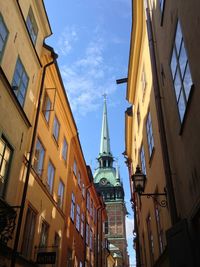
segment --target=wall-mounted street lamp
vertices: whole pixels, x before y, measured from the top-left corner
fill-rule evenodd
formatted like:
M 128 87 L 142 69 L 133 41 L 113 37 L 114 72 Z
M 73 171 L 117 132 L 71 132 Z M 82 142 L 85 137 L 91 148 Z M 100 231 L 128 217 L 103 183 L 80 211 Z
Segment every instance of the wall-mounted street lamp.
M 139 166 L 140 165 L 138 165 L 135 172 L 132 176 L 133 186 L 133 191 L 137 192 L 139 196 L 145 196 L 148 198 L 153 198 L 156 203 L 160 206 L 162 207 L 166 207 L 167 205 L 167 192 L 165 188 L 163 193 L 142 193 L 145 191 L 146 179 L 147 179 L 145 174 L 143 174 Z M 164 198 L 166 199 L 162 199 L 159 203 L 158 198 L 160 196 L 166 197 Z

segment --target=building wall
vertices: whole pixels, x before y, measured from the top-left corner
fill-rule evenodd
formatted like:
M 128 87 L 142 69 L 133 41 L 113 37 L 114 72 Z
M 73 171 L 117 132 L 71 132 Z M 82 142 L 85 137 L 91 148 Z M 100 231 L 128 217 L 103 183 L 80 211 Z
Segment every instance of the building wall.
M 93 180 L 88 173 L 76 126 L 68 100 L 57 63 L 55 59 L 56 55 L 52 48 L 44 44 L 44 39 L 51 34 L 51 30 L 42 1 L 18 0 L 20 1 L 2 1 L 0 8 L 0 23 L 5 24 L 8 31 L 7 41 L 3 52 L 0 56 L 0 84 L 1 88 L 0 97 L 0 120 L 1 156 L 3 152 L 5 161 L 7 155 L 2 150 L 3 142 L 8 142 L 10 148 L 13 152 L 9 162 L 9 168 L 7 185 L 5 193 L 0 195 L 0 209 L 4 211 L 3 216 L 9 211 L 12 215 L 14 222 L 15 211 L 11 206 L 20 206 L 25 181 L 28 177 L 28 185 L 17 251 L 16 266 L 36 266 L 37 253 L 56 252 L 56 266 L 85 266 L 86 258 L 88 266 L 96 266 L 96 246 L 102 255 L 98 259 L 105 267 L 106 255 L 105 248 L 104 223 L 106 219 L 106 215 L 103 202 L 99 197 L 94 189 Z M 16 97 L 12 87 L 13 75 L 18 57 L 20 58 L 29 79 L 27 90 L 24 99 L 24 105 L 21 106 Z M 13 224 L 11 234 L 13 239 L 5 243 L 5 239 L 0 228 L 0 265 L 9 266 L 15 238 L 15 224 Z M 37 28 L 37 39 L 33 41 L 26 25 L 27 16 L 31 7 Z M 29 163 L 30 151 L 32 140 L 34 141 L 34 148 L 30 171 L 27 177 L 27 167 Z M 85 243 L 86 233 L 86 221 L 90 227 L 92 233 L 88 247 Z M 90 202 L 94 205 L 89 207 L 89 211 L 86 210 L 87 205 L 86 190 L 90 191 Z M 35 124 L 36 111 L 41 101 L 38 124 Z M 60 125 L 57 139 L 55 128 L 55 117 Z M 101 219 L 97 224 L 97 211 L 99 207 Z M 33 129 L 36 129 L 36 139 L 32 139 Z M 51 106 L 46 105 L 47 98 L 51 102 Z M 1 160 L 1 176 L 4 168 Z M 75 199 L 72 206 L 72 191 Z M 39 99 L 39 91 L 42 90 L 41 99 Z M 78 205 L 80 209 L 80 218 L 78 214 Z M 19 213 L 17 213 L 16 224 L 19 217 Z M 66 152 L 62 152 L 66 145 Z M 53 165 L 50 169 L 49 161 Z M 73 217 L 71 211 L 74 207 Z M 45 82 L 42 87 L 43 77 Z M 82 213 L 84 217 L 82 221 L 81 217 Z M 98 233 L 99 239 L 95 238 Z M 48 63 L 53 63 L 47 67 Z M 76 160 L 76 170 L 74 164 Z
M 126 151 L 127 161 L 129 169 L 130 179 L 135 172 L 137 164 L 141 169 L 146 175 L 147 180 L 144 193 L 164 193 L 166 187 L 166 179 L 164 167 L 164 163 L 156 105 L 156 97 L 154 89 L 153 77 L 150 58 L 150 54 L 143 2 L 133 1 L 133 27 L 131 37 L 131 45 L 129 63 L 128 83 L 127 90 L 127 99 L 131 105 L 128 112 L 126 112 Z M 138 243 L 136 240 L 136 252 L 139 256 L 139 262 L 145 266 L 153 266 L 159 262 L 159 266 L 168 266 L 165 256 L 167 245 L 165 233 L 171 225 L 169 206 L 164 208 L 156 204 L 157 202 L 151 198 L 144 196 L 139 197 L 137 193 L 134 193 L 133 183 L 130 181 L 132 189 L 132 197 L 133 205 L 136 214 L 135 231 L 138 236 Z M 151 118 L 151 132 L 153 136 L 151 139 L 151 147 L 149 144 L 147 123 L 149 120 L 149 113 Z M 166 200 L 165 196 L 158 196 L 156 201 Z M 141 158 L 142 147 L 144 149 L 143 160 Z
M 164 1 L 164 6 L 162 11 L 157 1 L 149 1 L 152 11 L 152 23 L 154 38 L 156 41 L 156 58 L 158 69 L 159 84 L 163 97 L 162 105 L 163 109 L 166 133 L 170 158 L 171 170 L 173 177 L 173 181 L 177 210 L 180 221 L 186 219 L 188 232 L 184 235 L 187 237 L 184 243 L 189 245 L 190 249 L 184 246 L 182 240 L 177 240 L 176 250 L 174 247 L 174 253 L 178 253 L 177 245 L 182 248 L 182 251 L 190 251 L 189 254 L 181 259 L 181 255 L 177 256 L 179 260 L 176 264 L 178 265 L 183 263 L 187 266 L 199 266 L 199 259 L 197 255 L 198 245 L 199 241 L 197 237 L 199 232 L 199 198 L 199 177 L 200 171 L 198 162 L 200 145 L 198 136 L 199 136 L 200 123 L 198 118 L 199 110 L 199 106 L 198 102 L 199 96 L 199 69 L 197 66 L 199 55 L 199 16 L 198 11 L 200 6 L 199 1 Z M 181 88 L 187 88 L 189 95 L 185 103 L 181 112 L 179 112 L 178 100 L 176 96 L 177 89 L 180 83 L 174 83 L 171 65 L 171 61 L 176 36 L 177 22 L 180 22 L 181 31 L 186 52 L 183 55 L 183 48 L 179 59 L 180 65 L 184 67 L 187 59 L 191 76 L 187 79 L 188 83 L 187 87 L 185 81 L 185 74 L 181 74 L 184 82 Z M 171 253 L 171 263 L 175 254 Z M 195 246 L 193 248 L 190 239 Z M 195 258 L 195 263 L 192 262 Z

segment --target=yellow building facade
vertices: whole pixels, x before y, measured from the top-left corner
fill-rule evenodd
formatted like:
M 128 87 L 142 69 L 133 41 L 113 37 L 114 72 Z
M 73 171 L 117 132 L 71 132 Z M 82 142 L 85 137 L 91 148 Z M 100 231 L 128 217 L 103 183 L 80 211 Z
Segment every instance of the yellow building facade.
M 75 266 L 79 267 L 98 266 L 100 261 L 106 267 L 107 248 L 104 233 L 104 223 L 106 219 L 106 211 L 102 200 L 96 192 L 89 169 L 86 165 L 80 142 L 76 125 L 66 94 L 56 59 L 57 56 L 52 48 L 44 43 L 44 39 L 51 34 L 51 30 L 43 1 L 5 1 L 0 4 L 0 34 L 1 40 L 0 63 L 0 84 L 1 88 L 0 97 L 0 133 L 1 141 L 0 154 L 1 158 L 0 167 L 1 174 L 0 185 L 0 266 L 41 266 L 46 263 L 55 266 Z
M 134 241 L 136 253 L 137 266 L 169 266 L 167 252 L 166 230 L 171 227 L 171 221 L 170 204 L 168 200 L 168 182 L 166 174 L 166 163 L 163 154 L 163 146 L 160 123 L 158 113 L 158 105 L 155 98 L 159 97 L 156 93 L 152 67 L 151 65 L 148 35 L 146 24 L 145 10 L 143 1 L 133 1 L 133 20 L 131 36 L 127 90 L 127 99 L 130 105 L 125 114 L 125 142 L 126 146 L 125 155 L 130 177 L 130 183 L 135 220 L 134 235 Z M 138 165 L 140 170 L 145 176 L 146 180 L 144 190 L 138 193 L 133 181 Z M 151 197 L 141 194 L 153 194 Z

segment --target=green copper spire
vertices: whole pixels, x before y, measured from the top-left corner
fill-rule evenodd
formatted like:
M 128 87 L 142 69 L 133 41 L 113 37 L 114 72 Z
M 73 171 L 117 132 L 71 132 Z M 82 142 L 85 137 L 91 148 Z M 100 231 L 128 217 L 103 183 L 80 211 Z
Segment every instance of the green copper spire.
M 104 103 L 103 112 L 102 127 L 101 134 L 100 151 L 99 156 L 103 155 L 111 155 L 110 146 L 109 130 L 108 128 L 107 111 L 106 99 L 106 95 L 104 95 Z

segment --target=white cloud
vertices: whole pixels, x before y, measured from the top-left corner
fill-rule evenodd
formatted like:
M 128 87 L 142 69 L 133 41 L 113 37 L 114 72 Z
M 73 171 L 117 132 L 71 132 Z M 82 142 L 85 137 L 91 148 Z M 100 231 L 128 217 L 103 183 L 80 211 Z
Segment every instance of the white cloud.
M 131 218 L 131 219 L 127 217 L 126 218 L 126 235 L 127 239 L 133 239 L 133 235 L 134 225 L 134 219 Z
M 80 115 L 85 115 L 89 112 L 96 111 L 99 107 L 99 103 L 102 102 L 98 100 L 103 97 L 101 96 L 105 93 L 109 95 L 115 92 L 116 88 L 114 81 L 115 81 L 115 77 L 112 75 L 111 68 L 105 64 L 104 55 L 104 48 L 105 50 L 103 39 L 96 37 L 96 39 L 93 39 L 87 46 L 83 57 L 73 62 L 70 66 L 66 64 L 61 66 L 61 72 L 67 93 L 73 112 Z
M 66 27 L 62 34 L 61 35 L 58 41 L 58 50 L 59 54 L 65 56 L 71 52 L 73 45 L 78 39 L 77 30 L 75 26 L 70 26 L 72 27 Z

